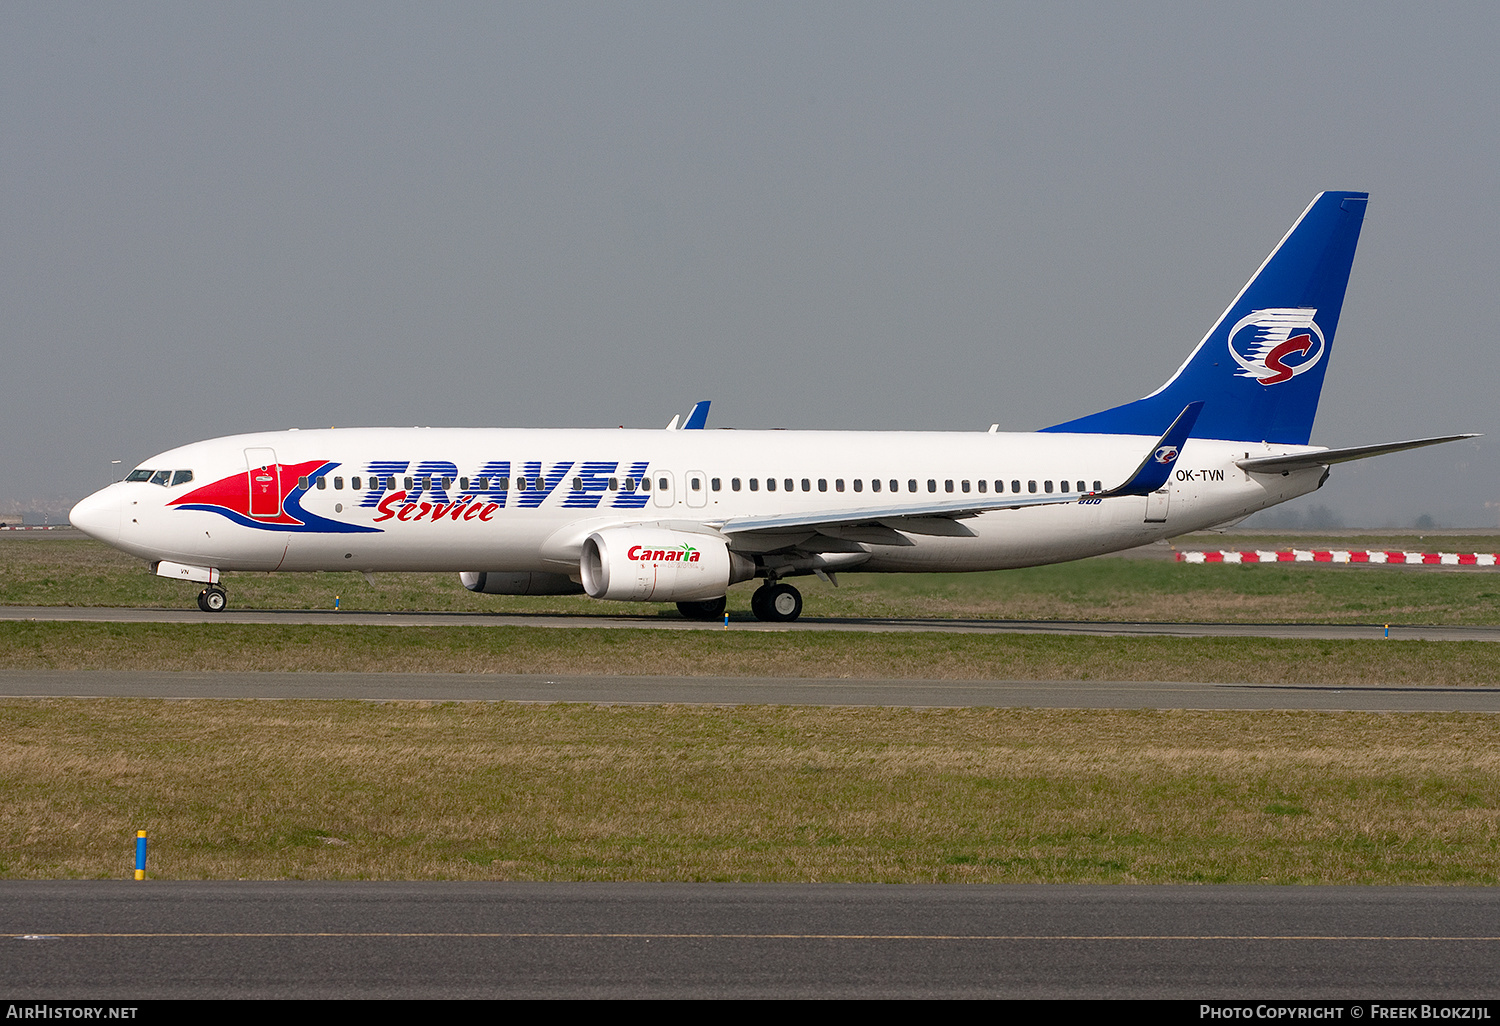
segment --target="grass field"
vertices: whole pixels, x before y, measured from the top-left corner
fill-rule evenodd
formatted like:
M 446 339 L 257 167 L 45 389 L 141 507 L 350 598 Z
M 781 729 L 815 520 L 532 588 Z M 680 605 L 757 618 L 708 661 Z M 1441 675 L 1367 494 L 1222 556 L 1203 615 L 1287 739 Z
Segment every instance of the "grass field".
M 0 622 L 0 669 L 87 669 L 192 671 L 532 673 L 914 679 L 1177 681 L 1354 685 L 1473 685 L 1500 682 L 1500 644 L 1481 642 L 1369 641 L 878 632 L 654 630 L 530 627 L 391 627 L 344 625 L 123 624 Z
M 129 877 L 136 828 L 151 831 L 150 874 L 160 878 L 214 878 L 1055 882 L 1496 883 L 1500 876 L 1500 728 L 1494 716 L 1170 712 L 537 706 L 505 704 L 50 700 L 0 702 L 0 877 Z
M 151 875 L 178 878 L 1400 883 L 1500 883 L 1500 717 L 1479 715 L 675 707 L 113 700 L 0 700 L 0 878 L 129 877 L 136 828 L 152 831 Z M 1500 645 L 1472 642 L 1328 641 L 884 633 L 620 630 L 512 627 L 237 626 L 205 619 L 192 625 L 0 622 L 0 668 L 570 673 L 1050 680 L 1182 680 L 1272 683 L 1467 685 L 1500 682 Z M 1204 567 L 1149 560 L 1104 559 L 998 574 L 847 578 L 839 590 L 807 581 L 807 615 L 1493 623 L 1500 582 L 1488 573 L 1285 567 Z M 90 541 L 0 541 L 0 603 L 189 606 L 192 591 Z M 239 607 L 344 608 L 642 611 L 580 599 L 515 599 L 467 594 L 450 575 L 385 575 L 372 587 L 353 575 L 231 575 L 231 595 Z
M 990 573 L 915 575 L 846 574 L 837 589 L 810 578 L 799 582 L 806 600 L 804 617 L 970 617 L 1006 619 L 1159 620 L 1274 622 L 1500 624 L 1500 570 L 1456 571 L 1376 567 L 1184 565 L 1164 560 L 1101 558 L 1060 565 Z M 224 579 L 234 608 L 308 609 L 340 607 L 351 610 L 411 610 L 678 616 L 674 605 L 603 603 L 580 597 L 516 597 L 475 595 L 461 588 L 455 574 L 379 574 L 373 586 L 357 574 L 228 574 Z M 195 587 L 151 576 L 141 562 L 91 541 L 21 538 L 0 539 L 0 604 L 192 608 Z M 1274 547 L 1287 539 L 1209 536 L 1178 541 L 1180 545 L 1203 548 Z M 1323 539 L 1295 538 L 1298 548 L 1312 545 L 1422 547 L 1424 538 Z M 731 615 L 748 620 L 750 584 L 731 589 Z M 1464 550 L 1500 551 L 1500 537 L 1462 537 Z

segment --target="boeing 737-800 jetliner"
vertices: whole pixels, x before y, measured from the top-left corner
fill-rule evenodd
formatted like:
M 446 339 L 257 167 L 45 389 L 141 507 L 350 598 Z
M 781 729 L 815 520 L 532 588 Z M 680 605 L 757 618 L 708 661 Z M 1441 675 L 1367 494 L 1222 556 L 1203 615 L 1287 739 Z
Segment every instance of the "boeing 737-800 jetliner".
M 750 604 L 761 620 L 791 621 L 801 613 L 802 597 L 785 579 L 811 573 L 835 582 L 836 572 L 970 571 L 1020 567 L 1078 559 L 1234 521 L 1322 486 L 1332 464 L 1472 436 L 1458 435 L 1332 450 L 1308 445 L 1367 200 L 1365 193 L 1327 192 L 1317 196 L 1175 374 L 1152 395 L 1033 433 L 705 431 L 706 403 L 669 430 L 339 429 L 248 434 L 199 442 L 161 453 L 72 509 L 72 523 L 92 536 L 149 561 L 157 574 L 205 584 L 197 601 L 206 612 L 225 608 L 222 571 L 456 571 L 470 590 L 494 594 L 586 593 L 600 599 L 676 603 L 689 618 L 719 618 L 731 584 L 762 577 Z

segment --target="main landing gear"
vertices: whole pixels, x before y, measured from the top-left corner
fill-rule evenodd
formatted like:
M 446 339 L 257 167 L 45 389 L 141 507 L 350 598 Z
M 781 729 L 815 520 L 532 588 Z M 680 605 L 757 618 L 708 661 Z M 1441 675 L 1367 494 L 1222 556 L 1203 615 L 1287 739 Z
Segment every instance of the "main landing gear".
M 793 586 L 783 583 L 768 583 L 754 592 L 751 599 L 752 612 L 758 620 L 769 622 L 791 622 L 797 620 L 802 610 L 803 601 L 799 591 Z
M 205 612 L 221 612 L 227 607 L 227 596 L 225 590 L 217 585 L 211 585 L 200 593 L 197 599 L 198 607 Z

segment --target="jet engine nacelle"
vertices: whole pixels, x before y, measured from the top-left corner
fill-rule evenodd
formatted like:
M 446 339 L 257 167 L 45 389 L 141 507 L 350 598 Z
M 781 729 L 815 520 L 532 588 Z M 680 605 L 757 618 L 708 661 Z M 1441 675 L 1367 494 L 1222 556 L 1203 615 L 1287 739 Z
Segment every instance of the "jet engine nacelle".
M 611 528 L 592 533 L 584 542 L 580 567 L 584 589 L 593 598 L 632 601 L 688 602 L 718 598 L 726 594 L 729 585 L 754 577 L 755 565 L 746 557 L 730 552 L 724 538 L 713 535 L 644 526 Z
M 461 572 L 460 577 L 464 587 L 473 592 L 501 595 L 550 595 L 577 594 L 583 591 L 583 586 L 564 575 L 542 572 Z

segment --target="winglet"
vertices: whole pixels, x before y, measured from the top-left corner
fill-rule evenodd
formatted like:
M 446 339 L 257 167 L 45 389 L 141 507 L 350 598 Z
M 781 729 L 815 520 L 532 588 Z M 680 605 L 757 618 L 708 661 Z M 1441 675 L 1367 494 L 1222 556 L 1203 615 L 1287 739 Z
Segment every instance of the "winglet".
M 682 425 L 683 430 L 700 430 L 705 428 L 710 405 L 710 400 L 696 402 L 686 420 Z
M 671 431 L 678 430 L 678 427 L 680 418 L 680 414 L 674 414 L 674 415 L 670 422 L 666 426 L 665 430 Z
M 1168 480 L 1182 448 L 1205 405 L 1201 400 L 1187 405 L 1173 422 L 1127 481 L 1113 489 L 1098 493 L 1098 497 L 1110 497 L 1126 495 L 1146 495 L 1162 487 Z

